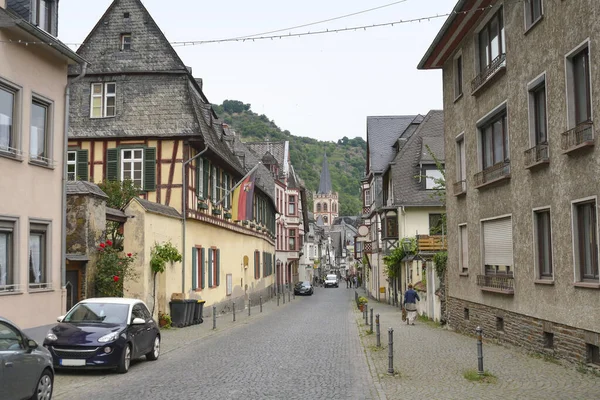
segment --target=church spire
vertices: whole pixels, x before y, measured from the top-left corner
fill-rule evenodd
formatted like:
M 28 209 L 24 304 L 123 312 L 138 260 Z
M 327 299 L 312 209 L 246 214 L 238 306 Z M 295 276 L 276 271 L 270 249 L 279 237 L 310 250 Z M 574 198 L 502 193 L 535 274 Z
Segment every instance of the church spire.
M 316 194 L 328 194 L 332 192 L 332 186 L 331 181 L 326 152 L 323 159 L 322 169 L 320 177 L 320 181 L 318 190 Z

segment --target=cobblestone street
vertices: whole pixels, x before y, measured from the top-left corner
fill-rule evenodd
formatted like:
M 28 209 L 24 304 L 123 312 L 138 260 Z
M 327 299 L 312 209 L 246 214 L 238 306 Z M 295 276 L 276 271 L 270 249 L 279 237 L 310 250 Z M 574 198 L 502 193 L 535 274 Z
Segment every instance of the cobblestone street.
M 600 378 L 590 373 L 579 373 L 575 365 L 562 366 L 555 360 L 544 360 L 541 356 L 529 355 L 520 349 L 486 342 L 484 333 L 484 369 L 497 377 L 497 383 L 484 383 L 467 381 L 463 376 L 464 370 L 477 370 L 477 356 L 476 339 L 443 329 L 432 323 L 416 321 L 415 326 L 409 326 L 402 322 L 400 309 L 370 300 L 369 308 L 373 307 L 374 315 L 380 313 L 382 350 L 377 350 L 375 334 L 366 334 L 368 329 L 360 311 L 355 307 L 355 319 L 360 328 L 362 341 L 375 368 L 376 377 L 388 399 L 420 398 L 427 399 L 597 399 L 600 388 Z M 388 374 L 388 327 L 394 329 L 394 367 L 397 374 L 393 377 Z M 365 295 L 361 289 L 358 294 Z
M 140 361 L 134 364 L 128 374 L 122 375 L 109 372 L 58 372 L 55 384 L 55 399 L 60 400 L 89 399 L 91 395 L 95 400 L 136 399 L 301 399 L 378 399 L 377 391 L 370 374 L 351 303 L 349 290 L 316 288 L 314 296 L 295 298 L 278 307 L 274 301 L 266 303 L 262 315 L 255 306 L 249 318 L 246 310 L 237 312 L 235 324 L 230 314 L 219 317 L 217 331 L 212 331 L 212 319 L 206 319 L 202 325 L 163 331 L 162 356 L 155 362 Z

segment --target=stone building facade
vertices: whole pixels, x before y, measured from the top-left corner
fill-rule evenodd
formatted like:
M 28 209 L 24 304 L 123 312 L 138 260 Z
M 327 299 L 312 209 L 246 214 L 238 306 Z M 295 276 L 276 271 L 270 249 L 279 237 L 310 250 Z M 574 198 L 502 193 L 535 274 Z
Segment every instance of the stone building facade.
M 483 327 L 485 335 L 575 362 L 600 365 L 600 343 L 598 252 L 598 226 L 597 211 L 600 182 L 597 178 L 600 167 L 593 118 L 599 106 L 597 92 L 600 88 L 599 54 L 596 50 L 600 36 L 596 15 L 600 10 L 600 3 L 594 0 L 566 1 L 532 0 L 520 1 L 460 0 L 419 64 L 419 69 L 441 69 L 443 73 L 448 227 L 448 306 L 450 327 L 472 334 L 478 325 Z
M 332 225 L 334 220 L 339 216 L 339 206 L 338 193 L 333 191 L 327 156 L 325 153 L 323 160 L 318 191 L 313 194 L 313 213 L 316 220 L 321 220 L 324 226 L 328 226 Z

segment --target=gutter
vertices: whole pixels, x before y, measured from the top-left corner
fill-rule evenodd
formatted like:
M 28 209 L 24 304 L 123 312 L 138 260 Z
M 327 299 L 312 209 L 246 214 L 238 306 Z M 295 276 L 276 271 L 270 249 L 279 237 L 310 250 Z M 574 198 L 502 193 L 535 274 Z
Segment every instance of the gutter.
M 84 77 L 87 71 L 88 63 L 84 61 L 80 64 L 82 68 L 81 72 L 78 76 L 67 82 L 65 90 L 65 105 L 64 124 L 63 147 L 62 178 L 62 202 L 61 217 L 62 221 L 61 242 L 61 289 L 64 289 L 66 284 L 66 230 L 67 208 L 67 196 L 66 192 L 67 176 L 67 166 L 66 159 L 68 148 L 69 113 L 70 95 L 70 86 Z

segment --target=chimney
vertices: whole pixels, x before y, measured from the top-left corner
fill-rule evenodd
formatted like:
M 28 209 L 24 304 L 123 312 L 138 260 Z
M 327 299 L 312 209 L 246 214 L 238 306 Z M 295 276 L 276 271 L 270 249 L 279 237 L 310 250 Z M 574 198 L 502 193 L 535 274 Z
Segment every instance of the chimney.
M 192 67 L 186 66 L 186 68 L 189 74 L 192 74 Z
M 203 82 L 202 78 L 196 78 L 195 80 L 199 86 L 201 91 L 202 89 L 203 91 Z

